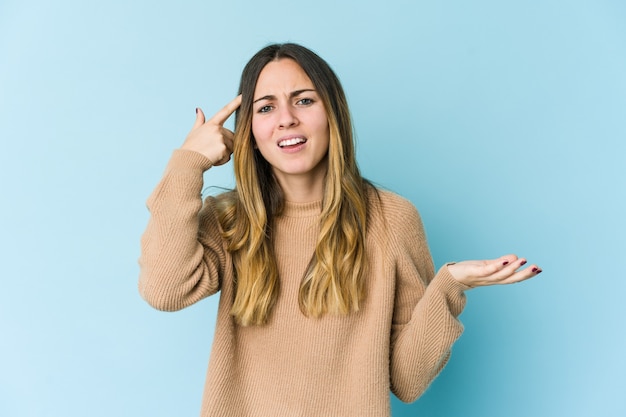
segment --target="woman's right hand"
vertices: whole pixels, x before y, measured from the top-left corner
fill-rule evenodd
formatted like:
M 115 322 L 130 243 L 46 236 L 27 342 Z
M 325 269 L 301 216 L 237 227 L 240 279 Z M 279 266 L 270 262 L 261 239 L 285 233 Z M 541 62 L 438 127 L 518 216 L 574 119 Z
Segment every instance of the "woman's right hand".
M 222 165 L 228 162 L 233 150 L 233 145 L 234 133 L 222 126 L 241 104 L 241 95 L 239 95 L 207 121 L 202 110 L 198 108 L 195 122 L 191 130 L 180 149 L 195 151 L 200 153 L 212 161 L 214 166 Z

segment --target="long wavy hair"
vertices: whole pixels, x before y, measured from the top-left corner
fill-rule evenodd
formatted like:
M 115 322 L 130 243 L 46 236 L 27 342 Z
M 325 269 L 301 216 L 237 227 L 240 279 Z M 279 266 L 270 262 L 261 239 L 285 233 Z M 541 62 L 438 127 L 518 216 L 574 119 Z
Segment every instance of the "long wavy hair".
M 254 146 L 255 140 L 252 133 L 253 97 L 259 74 L 269 62 L 282 59 L 291 59 L 299 64 L 311 80 L 324 105 L 328 120 L 330 137 L 328 153 L 328 168 L 325 179 L 319 234 L 314 254 L 300 284 L 299 305 L 304 315 L 311 317 L 319 317 L 325 314 L 348 314 L 359 310 L 365 296 L 364 274 L 366 251 L 365 247 L 368 213 L 368 195 L 371 185 L 361 176 L 356 161 L 352 125 L 346 97 L 339 80 L 328 64 L 314 52 L 298 44 L 287 43 L 269 45 L 254 55 L 243 70 L 239 90 L 242 95 L 242 103 L 235 116 L 235 131 L 233 155 L 236 187 L 233 191 L 220 195 L 217 200 L 219 219 L 228 248 L 233 256 L 235 271 L 235 296 L 231 313 L 239 324 L 246 326 L 266 324 L 279 293 L 278 271 L 273 245 L 272 225 L 274 217 L 281 213 L 283 206 L 283 194 L 270 165 Z

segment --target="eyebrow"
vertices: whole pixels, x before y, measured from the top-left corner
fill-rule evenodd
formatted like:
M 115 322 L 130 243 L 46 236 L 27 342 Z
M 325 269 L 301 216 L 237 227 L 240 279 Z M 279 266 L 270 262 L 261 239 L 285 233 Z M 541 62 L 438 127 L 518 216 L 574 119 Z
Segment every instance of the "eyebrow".
M 313 89 L 300 89 L 302 90 L 297 90 L 290 93 L 290 98 L 296 97 L 305 92 L 314 92 L 317 90 Z M 257 103 L 258 101 L 265 100 L 271 100 L 276 99 L 276 96 L 272 95 L 267 95 L 262 97 L 261 97 L 253 101 L 253 103 Z

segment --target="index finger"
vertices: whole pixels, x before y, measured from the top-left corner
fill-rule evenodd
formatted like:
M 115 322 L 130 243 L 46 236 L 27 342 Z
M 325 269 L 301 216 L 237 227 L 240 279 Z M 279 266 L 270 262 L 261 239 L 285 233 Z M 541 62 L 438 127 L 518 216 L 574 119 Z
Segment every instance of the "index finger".
M 223 125 L 226 121 L 235 111 L 240 106 L 243 96 L 239 95 L 229 103 L 223 108 L 214 115 L 211 119 L 211 121 L 220 125 Z

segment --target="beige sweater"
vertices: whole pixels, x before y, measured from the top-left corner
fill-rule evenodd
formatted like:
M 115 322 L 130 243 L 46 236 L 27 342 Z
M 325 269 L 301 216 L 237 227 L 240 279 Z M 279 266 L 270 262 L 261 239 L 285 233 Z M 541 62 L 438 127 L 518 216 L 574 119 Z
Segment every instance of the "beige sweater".
M 384 417 L 390 415 L 390 390 L 406 403 L 416 400 L 447 363 L 452 345 L 463 331 L 457 317 L 465 305 L 464 286 L 456 281 L 444 266 L 436 276 L 419 215 L 410 202 L 390 192 L 381 191 L 380 209 L 373 209 L 366 242 L 368 260 L 367 297 L 361 311 L 347 316 L 328 315 L 318 319 L 307 318 L 299 311 L 298 294 L 300 282 L 313 252 L 319 228 L 320 202 L 301 204 L 287 202 L 284 212 L 275 222 L 275 247 L 280 277 L 280 294 L 267 326 L 239 327 L 229 314 L 234 294 L 232 260 L 220 235 L 211 197 L 202 204 L 203 172 L 212 166 L 209 160 L 196 152 L 177 150 L 173 154 L 163 178 L 148 200 L 151 217 L 142 239 L 139 286 L 140 294 L 155 308 L 168 311 L 180 310 L 220 290 L 219 309 L 203 400 L 201 416 L 322 417 Z

